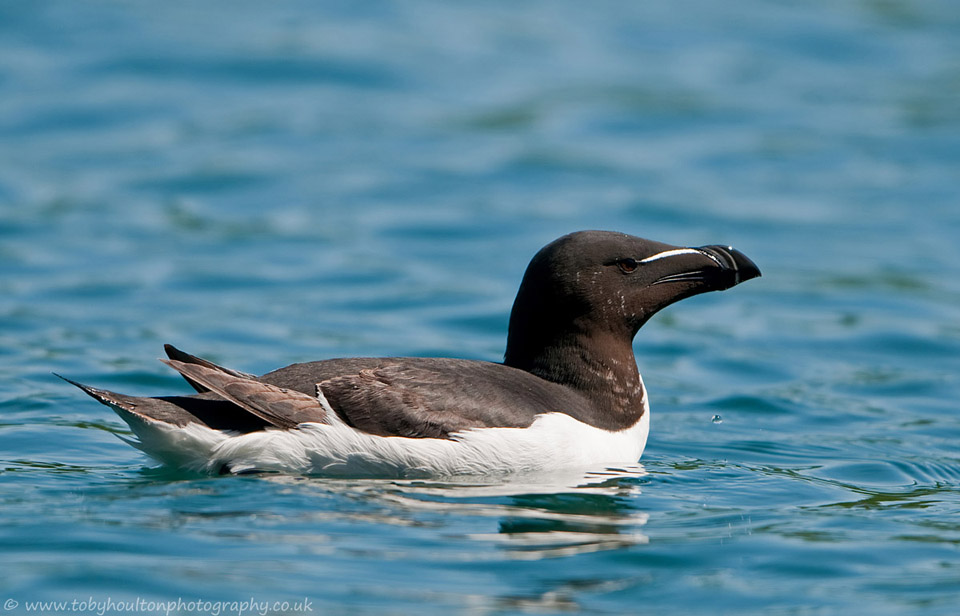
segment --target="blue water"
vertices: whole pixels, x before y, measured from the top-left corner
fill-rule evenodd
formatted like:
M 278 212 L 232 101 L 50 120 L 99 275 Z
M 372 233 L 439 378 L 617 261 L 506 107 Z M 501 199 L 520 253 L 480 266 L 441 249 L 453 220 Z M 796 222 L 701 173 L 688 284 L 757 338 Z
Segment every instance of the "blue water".
M 0 2 L 0 598 L 7 614 L 37 613 L 35 601 L 175 601 L 173 612 L 213 614 L 216 601 L 244 601 L 290 613 L 893 614 L 957 614 L 960 597 L 960 10 L 953 1 L 575 3 L 132 3 Z M 162 469 L 116 438 L 126 427 L 113 413 L 50 375 L 53 371 L 102 387 L 143 395 L 189 391 L 181 379 L 156 360 L 165 341 L 237 369 L 259 373 L 297 361 L 353 355 L 434 355 L 499 360 L 514 292 L 530 255 L 554 237 L 583 228 L 614 229 L 681 245 L 733 244 L 760 264 L 765 276 L 729 291 L 683 301 L 645 325 L 634 345 L 653 405 L 652 433 L 641 465 L 580 481 L 554 477 L 438 482 L 354 481 L 256 476 L 197 478 Z

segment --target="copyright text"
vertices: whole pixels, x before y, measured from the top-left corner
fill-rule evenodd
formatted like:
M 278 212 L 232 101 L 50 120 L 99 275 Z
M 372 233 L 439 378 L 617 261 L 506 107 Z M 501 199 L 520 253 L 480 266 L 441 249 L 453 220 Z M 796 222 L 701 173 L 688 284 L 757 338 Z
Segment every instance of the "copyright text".
M 170 616 L 178 614 L 193 614 L 215 616 L 264 616 L 275 613 L 295 613 L 308 614 L 313 612 L 312 600 L 305 598 L 301 600 L 281 601 L 258 600 L 253 598 L 235 601 L 217 601 L 194 598 L 186 599 L 154 600 L 136 597 L 136 598 L 116 600 L 110 597 L 104 599 L 84 598 L 45 601 L 41 600 L 20 600 L 7 597 L 3 603 L 3 612 L 12 613 L 20 612 L 24 613 L 51 614 L 60 613 L 97 615 L 136 613 Z

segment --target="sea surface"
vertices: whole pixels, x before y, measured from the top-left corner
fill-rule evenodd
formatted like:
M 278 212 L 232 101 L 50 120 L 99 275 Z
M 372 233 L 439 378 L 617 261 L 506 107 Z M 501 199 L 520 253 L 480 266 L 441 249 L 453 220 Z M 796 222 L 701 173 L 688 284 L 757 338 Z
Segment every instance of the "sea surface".
M 164 614 L 647 614 L 954 615 L 960 612 L 960 4 L 951 0 L 588 2 L 64 2 L 0 2 L 0 597 L 3 613 Z M 657 315 L 636 337 L 635 350 L 653 406 L 651 439 L 638 465 L 555 475 L 407 481 L 270 476 L 196 477 L 161 468 L 116 437 L 129 434 L 120 418 L 50 373 L 136 395 L 188 393 L 186 383 L 156 360 L 166 342 L 239 370 L 261 373 L 298 361 L 356 355 L 450 356 L 500 361 L 509 310 L 527 261 L 543 245 L 566 232 L 609 228 L 680 245 L 731 244 L 756 260 L 765 276 L 733 289 L 686 300 Z

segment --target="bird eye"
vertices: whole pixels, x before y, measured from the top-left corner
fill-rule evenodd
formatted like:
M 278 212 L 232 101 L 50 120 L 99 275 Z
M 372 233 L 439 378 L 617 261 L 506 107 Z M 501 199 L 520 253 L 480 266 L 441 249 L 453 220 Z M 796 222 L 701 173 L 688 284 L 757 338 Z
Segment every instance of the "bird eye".
M 631 258 L 622 258 L 617 260 L 617 264 L 620 269 L 623 273 L 631 273 L 635 271 L 638 267 L 638 263 L 635 259 Z

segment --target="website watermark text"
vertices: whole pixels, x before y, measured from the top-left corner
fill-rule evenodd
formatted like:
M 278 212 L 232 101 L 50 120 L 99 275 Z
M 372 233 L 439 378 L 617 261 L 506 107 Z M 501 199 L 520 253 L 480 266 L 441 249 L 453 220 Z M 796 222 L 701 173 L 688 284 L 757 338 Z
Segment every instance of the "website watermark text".
M 193 614 L 215 616 L 264 616 L 275 613 L 293 613 L 308 614 L 313 612 L 312 601 L 307 598 L 287 601 L 283 600 L 258 600 L 254 598 L 232 601 L 205 600 L 200 598 L 183 598 L 160 600 L 142 598 L 114 599 L 110 597 L 103 599 L 89 597 L 83 598 L 52 600 L 20 600 L 13 598 L 6 598 L 2 605 L 4 612 L 11 613 L 60 614 L 81 614 L 101 616 L 134 613 L 170 616 L 181 614 Z

